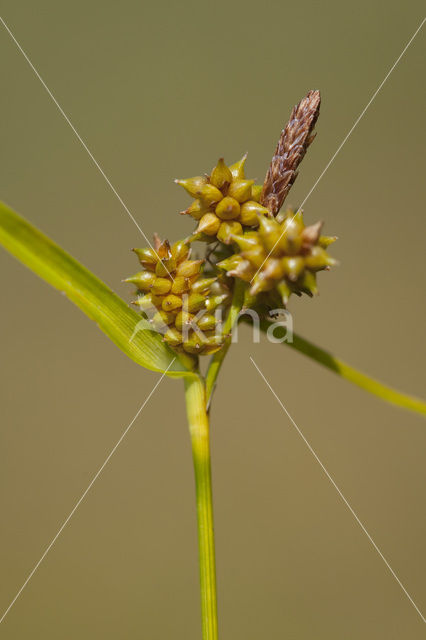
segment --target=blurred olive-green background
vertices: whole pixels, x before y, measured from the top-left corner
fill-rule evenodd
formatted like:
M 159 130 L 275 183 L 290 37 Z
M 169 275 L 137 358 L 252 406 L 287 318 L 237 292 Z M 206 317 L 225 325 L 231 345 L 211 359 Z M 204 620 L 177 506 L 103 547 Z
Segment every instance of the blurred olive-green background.
M 310 88 L 321 88 L 323 101 L 315 139 L 288 202 L 301 202 L 422 20 L 422 2 L 204 2 L 37 2 L 4 0 L 2 16 L 147 235 L 156 231 L 175 240 L 191 231 L 191 221 L 176 214 L 190 202 L 172 180 L 209 170 L 221 154 L 230 162 L 249 150 L 248 174 L 261 180 L 291 108 Z M 283 346 L 252 343 L 249 330 L 244 328 L 224 367 L 212 412 L 213 465 L 221 639 L 420 640 L 426 632 L 422 621 L 248 359 L 252 355 L 423 613 L 426 609 L 425 548 L 425 420 L 386 405 Z M 180 381 L 163 382 L 0 627 L 4 640 L 35 638 L 47 640 L 135 638 L 192 640 L 200 637 L 197 548 L 192 467 Z M 295 330 L 387 383 L 425 397 L 425 299 L 424 62 L 426 32 L 422 29 L 304 207 L 306 221 L 326 220 L 325 231 L 340 237 L 332 252 L 341 265 L 320 278 L 321 297 L 291 301 Z M 6 608 L 159 377 L 131 363 L 76 307 L 0 250 L 1 554 L 1 611 Z M 120 280 L 138 268 L 130 248 L 145 242 L 3 27 L 1 27 L 1 198 L 31 220 L 128 300 L 131 293 Z

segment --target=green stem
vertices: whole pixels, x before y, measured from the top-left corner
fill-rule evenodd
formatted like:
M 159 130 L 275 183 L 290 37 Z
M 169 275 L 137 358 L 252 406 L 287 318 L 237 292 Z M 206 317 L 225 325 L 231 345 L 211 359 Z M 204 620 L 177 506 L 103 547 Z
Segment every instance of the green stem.
M 206 375 L 206 395 L 208 404 L 210 404 L 211 397 L 213 392 L 220 369 L 230 347 L 232 336 L 226 338 L 222 348 L 212 356 Z M 246 288 L 245 283 L 241 280 L 235 278 L 233 297 L 230 310 L 223 326 L 223 334 L 227 335 L 231 332 L 233 327 L 244 304 L 244 297 Z
M 215 554 L 212 495 L 211 472 L 209 426 L 209 422 L 206 407 L 206 393 L 203 380 L 198 376 L 185 379 L 185 394 L 187 413 L 192 447 L 195 477 L 199 548 L 201 604 L 203 640 L 217 640 L 218 635 Z

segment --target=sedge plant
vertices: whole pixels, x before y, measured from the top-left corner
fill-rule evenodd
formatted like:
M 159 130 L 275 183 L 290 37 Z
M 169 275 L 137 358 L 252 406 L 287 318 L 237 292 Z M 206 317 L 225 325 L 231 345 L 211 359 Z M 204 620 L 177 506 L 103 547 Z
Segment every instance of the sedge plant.
M 172 243 L 155 235 L 152 246 L 133 249 L 140 264 L 139 271 L 125 280 L 135 287 L 134 309 L 82 265 L 5 204 L 0 204 L 0 243 L 13 255 L 43 279 L 68 296 L 126 355 L 144 368 L 183 380 L 194 467 L 198 527 L 201 605 L 203 640 L 217 640 L 218 633 L 209 419 L 211 401 L 220 370 L 231 343 L 231 333 L 241 313 L 249 309 L 258 314 L 261 330 L 267 332 L 275 318 L 270 310 L 286 309 L 290 296 L 316 296 L 318 274 L 337 264 L 329 249 L 337 238 L 323 234 L 321 221 L 306 225 L 302 211 L 283 208 L 285 199 L 298 174 L 298 167 L 314 137 L 314 128 L 319 115 L 320 93 L 311 90 L 293 110 L 288 123 L 282 132 L 263 184 L 259 185 L 245 176 L 245 157 L 229 166 L 221 158 L 210 173 L 184 180 L 176 180 L 192 198 L 192 203 L 181 213 L 195 220 L 194 230 L 183 239 Z M 392 389 L 360 372 L 298 335 L 293 335 L 293 341 L 284 343 L 367 391 L 397 406 L 426 415 L 426 402 Z M 203 258 L 192 256 L 193 245 L 203 248 Z M 279 325 L 274 329 L 278 339 L 286 330 Z M 208 362 L 203 375 L 199 364 L 206 357 Z

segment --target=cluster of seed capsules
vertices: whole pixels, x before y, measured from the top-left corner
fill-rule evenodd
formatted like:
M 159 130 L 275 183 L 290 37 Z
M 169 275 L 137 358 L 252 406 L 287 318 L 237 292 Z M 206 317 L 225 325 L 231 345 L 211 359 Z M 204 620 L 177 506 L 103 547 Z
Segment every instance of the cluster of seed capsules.
M 236 249 L 235 253 L 217 264 L 229 277 L 242 279 L 249 284 L 249 292 L 252 297 L 265 292 L 274 292 L 264 297 L 266 303 L 270 299 L 286 305 L 292 292 L 298 295 L 305 293 L 311 296 L 317 293 L 316 273 L 321 270 L 328 269 L 337 262 L 327 253 L 327 247 L 337 238 L 321 235 L 322 223 L 305 227 L 302 212 L 289 210 L 274 217 L 268 208 L 262 205 L 263 187 L 245 178 L 244 167 L 246 155 L 240 161 L 228 168 L 221 158 L 209 176 L 199 176 L 185 180 L 177 180 L 196 201 L 182 213 L 190 215 L 200 221 L 192 239 L 212 241 L 217 240 Z
M 209 355 L 221 348 L 225 339 L 217 326 L 219 317 L 215 312 L 229 301 L 230 293 L 226 285 L 222 282 L 223 278 L 203 276 L 204 260 L 190 260 L 190 247 L 186 241 L 179 241 L 172 245 L 166 240 L 161 242 L 156 235 L 153 248 L 134 249 L 143 269 L 124 281 L 136 285 L 138 296 L 134 303 L 151 323 L 154 329 L 163 334 L 164 341 L 177 350 L 183 350 L 188 353 Z
M 263 187 L 244 177 L 245 155 L 240 161 L 228 167 L 221 158 L 210 174 L 177 181 L 195 200 L 184 212 L 199 222 L 195 232 L 185 241 L 179 241 L 172 245 L 155 237 L 154 248 L 134 249 L 144 270 L 125 280 L 136 285 L 139 298 L 134 302 L 151 322 L 154 328 L 164 334 L 164 340 L 172 347 L 192 354 L 209 355 L 222 347 L 226 338 L 222 333 L 216 310 L 227 306 L 230 302 L 233 279 L 238 278 L 246 283 L 246 305 L 255 306 L 258 301 L 276 308 L 277 304 L 286 305 L 291 294 L 317 294 L 316 275 L 318 271 L 328 269 L 337 262 L 327 253 L 327 247 L 337 238 L 321 235 L 322 222 L 305 227 L 302 212 L 289 209 L 275 216 L 262 202 L 264 196 Z M 223 260 L 210 261 L 208 277 L 203 273 L 206 260 L 190 260 L 190 244 L 193 240 L 214 243 L 214 255 L 222 255 Z
M 182 214 L 189 215 L 199 222 L 192 239 L 211 241 L 216 239 L 227 245 L 233 244 L 233 236 L 242 234 L 244 229 L 258 226 L 258 216 L 270 215 L 268 209 L 260 204 L 262 185 L 256 185 L 254 180 L 247 180 L 244 173 L 245 155 L 240 161 L 229 167 L 225 163 L 222 157 L 209 175 L 199 176 L 188 179 L 174 181 L 183 187 L 195 200 Z
M 291 293 L 301 296 L 304 292 L 311 297 L 318 293 L 316 275 L 318 271 L 327 270 L 337 262 L 328 254 L 327 247 L 337 239 L 334 237 L 321 235 L 322 222 L 305 227 L 302 212 L 289 209 L 277 219 L 260 216 L 258 220 L 259 226 L 257 231 L 249 231 L 241 235 L 232 236 L 232 240 L 240 250 L 217 264 L 224 269 L 228 276 L 239 278 L 247 282 L 250 295 L 254 297 L 266 292 L 265 299 L 272 298 L 287 305 Z

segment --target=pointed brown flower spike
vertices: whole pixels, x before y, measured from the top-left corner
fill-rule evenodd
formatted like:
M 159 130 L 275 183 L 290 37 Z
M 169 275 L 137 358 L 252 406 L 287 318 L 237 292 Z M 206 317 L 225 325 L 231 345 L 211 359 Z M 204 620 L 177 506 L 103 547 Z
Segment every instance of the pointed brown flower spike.
M 321 100 L 319 91 L 315 90 L 308 93 L 293 109 L 288 123 L 282 132 L 264 182 L 262 193 L 260 201 L 270 212 L 275 217 L 279 211 L 286 197 L 298 174 L 297 169 L 314 137 L 313 130 L 319 114 Z

